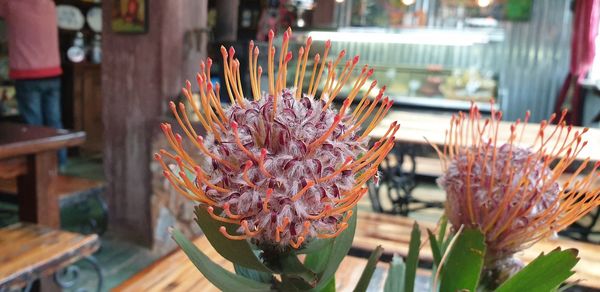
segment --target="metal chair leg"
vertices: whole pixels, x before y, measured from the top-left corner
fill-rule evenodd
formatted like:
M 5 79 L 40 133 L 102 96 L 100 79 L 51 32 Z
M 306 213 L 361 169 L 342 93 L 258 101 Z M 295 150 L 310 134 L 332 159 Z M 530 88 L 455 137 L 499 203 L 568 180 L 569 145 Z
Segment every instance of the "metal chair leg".
M 54 274 L 54 280 L 60 288 L 64 289 L 73 287 L 80 279 L 81 270 L 79 266 L 75 265 L 71 265 L 63 269 L 62 269 Z M 103 284 L 104 280 L 102 270 L 94 256 L 89 256 L 82 259 L 87 262 L 94 270 L 98 277 L 97 292 L 102 291 Z M 79 289 L 76 291 L 86 291 L 86 289 Z

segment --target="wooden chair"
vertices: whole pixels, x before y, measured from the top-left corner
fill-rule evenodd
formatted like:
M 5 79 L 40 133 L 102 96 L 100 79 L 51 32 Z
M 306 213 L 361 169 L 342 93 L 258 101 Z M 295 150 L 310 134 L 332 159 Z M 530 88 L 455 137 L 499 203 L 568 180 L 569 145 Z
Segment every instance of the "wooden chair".
M 53 275 L 59 284 L 61 283 L 56 273 L 81 259 L 89 258 L 101 246 L 97 235 L 82 235 L 27 223 L 18 223 L 7 227 L 0 228 L 0 291 L 10 291 L 23 288 L 27 290 L 35 280 Z M 102 284 L 102 278 L 99 268 L 95 266 L 99 275 L 99 290 Z

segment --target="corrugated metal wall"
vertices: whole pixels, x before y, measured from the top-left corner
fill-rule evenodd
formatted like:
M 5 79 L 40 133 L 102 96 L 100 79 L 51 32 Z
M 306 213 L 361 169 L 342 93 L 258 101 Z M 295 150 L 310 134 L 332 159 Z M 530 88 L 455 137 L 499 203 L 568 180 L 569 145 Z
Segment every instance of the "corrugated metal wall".
M 346 48 L 351 52 L 361 55 L 361 61 L 373 64 L 392 64 L 418 66 L 437 64 L 452 68 L 466 68 L 473 66 L 486 70 L 491 70 L 499 74 L 500 82 L 500 90 L 503 95 L 500 104 L 505 113 L 505 118 L 513 120 L 522 116 L 529 108 L 532 112 L 532 121 L 538 121 L 548 117 L 553 110 L 555 100 L 559 89 L 567 73 L 570 55 L 570 38 L 572 14 L 569 9 L 570 0 L 535 0 L 531 19 L 526 22 L 505 22 L 501 24 L 505 32 L 504 42 L 463 47 L 420 45 L 355 43 L 336 43 L 337 48 Z M 429 11 L 435 11 L 438 0 L 418 0 L 415 5 Z M 429 23 L 435 23 L 434 13 L 429 13 Z

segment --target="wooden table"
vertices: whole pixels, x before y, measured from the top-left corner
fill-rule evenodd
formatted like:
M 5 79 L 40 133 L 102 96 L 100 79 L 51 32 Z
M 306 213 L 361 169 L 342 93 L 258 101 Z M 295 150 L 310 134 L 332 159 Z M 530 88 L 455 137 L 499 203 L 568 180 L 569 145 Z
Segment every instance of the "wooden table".
M 396 135 L 396 141 L 401 143 L 410 144 L 427 144 L 426 139 L 433 144 L 439 146 L 443 146 L 445 142 L 445 131 L 449 128 L 451 116 L 445 113 L 436 114 L 432 113 L 401 111 L 391 111 L 373 130 L 369 135 L 371 138 L 380 138 L 385 134 L 392 122 L 397 121 L 401 125 L 399 130 Z M 600 129 L 589 129 L 587 133 L 582 138 L 588 141 L 588 145 L 577 155 L 577 160 L 582 160 L 590 156 L 590 161 L 600 161 Z M 529 123 L 525 129 L 521 146 L 528 146 L 532 144 L 537 135 L 540 125 L 536 123 Z M 510 126 L 513 122 L 501 121 L 499 127 L 499 141 L 508 141 L 510 134 Z M 549 134 L 554 129 L 555 125 L 549 125 L 546 130 Z M 573 131 L 582 131 L 583 127 L 573 127 Z
M 27 223 L 19 223 L 0 229 L 0 291 L 9 291 L 22 288 L 38 279 L 50 276 L 59 270 L 66 267 L 79 260 L 90 256 L 99 248 L 100 244 L 98 236 L 94 234 L 88 235 L 83 235 Z M 47 285 L 42 288 L 52 288 Z
M 58 198 L 53 196 L 52 183 L 57 174 L 57 150 L 62 148 L 80 145 L 85 141 L 85 133 L 56 129 L 45 127 L 11 123 L 0 123 L 0 178 L 17 178 L 19 213 L 20 221 L 37 223 L 56 228 L 60 227 L 60 219 Z

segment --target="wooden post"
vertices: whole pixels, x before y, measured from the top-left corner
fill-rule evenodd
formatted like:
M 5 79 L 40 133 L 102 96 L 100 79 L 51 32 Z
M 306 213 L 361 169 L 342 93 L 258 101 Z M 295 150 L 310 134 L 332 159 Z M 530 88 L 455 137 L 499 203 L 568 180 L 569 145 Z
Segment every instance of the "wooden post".
M 52 182 L 56 177 L 58 172 L 57 167 L 57 157 L 55 151 L 49 151 L 28 155 L 26 160 L 27 172 L 23 175 L 18 176 L 17 182 L 19 206 L 28 206 L 28 208 L 19 208 L 19 219 L 22 221 L 32 222 L 55 228 L 60 228 L 60 215 L 58 198 L 55 197 L 55 193 L 52 190 L 53 187 Z
M 152 132 L 159 126 L 157 122 L 165 112 L 169 98 L 178 95 L 183 82 L 182 72 L 188 72 L 188 66 L 198 67 L 198 63 L 184 66 L 183 60 L 191 58 L 184 48 L 184 36 L 189 27 L 190 17 L 197 17 L 206 22 L 206 0 L 148 0 L 148 32 L 141 34 L 121 34 L 111 31 L 111 18 L 115 0 L 103 0 L 102 4 L 103 12 L 103 54 L 102 75 L 103 119 L 105 131 L 104 160 L 104 168 L 107 181 L 107 199 L 109 206 L 109 228 L 120 235 L 151 247 L 153 240 L 153 221 L 151 217 L 151 193 L 149 164 L 151 159 L 150 146 Z M 194 75 L 185 77 L 193 79 Z
M 238 20 L 238 16 L 240 0 L 221 0 L 216 2 L 217 12 L 217 22 L 215 30 L 215 39 L 218 41 L 233 41 L 237 40 Z

